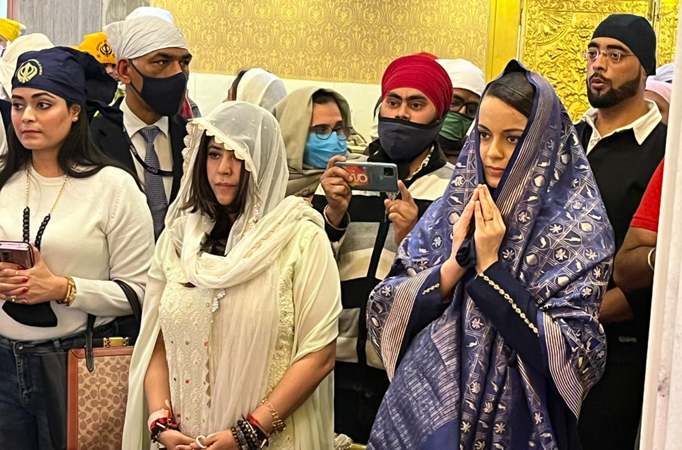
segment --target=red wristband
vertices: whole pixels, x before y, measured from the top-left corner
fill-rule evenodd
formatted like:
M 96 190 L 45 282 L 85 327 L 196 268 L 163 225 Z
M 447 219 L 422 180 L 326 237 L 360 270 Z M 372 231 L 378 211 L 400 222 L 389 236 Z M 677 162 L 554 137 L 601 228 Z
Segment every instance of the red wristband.
M 253 415 L 249 414 L 247 417 L 247 421 L 253 426 L 257 428 L 268 438 L 271 436 L 266 432 L 264 428 L 260 423 Z

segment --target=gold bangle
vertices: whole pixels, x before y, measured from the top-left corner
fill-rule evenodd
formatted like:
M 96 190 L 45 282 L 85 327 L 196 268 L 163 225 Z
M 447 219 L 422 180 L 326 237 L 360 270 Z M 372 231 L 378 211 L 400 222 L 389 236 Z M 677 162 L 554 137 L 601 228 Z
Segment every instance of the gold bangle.
M 337 231 L 346 231 L 348 225 L 350 222 L 350 216 L 347 210 L 346 213 L 345 211 L 343 218 L 342 218 L 340 223 L 342 223 L 344 218 L 348 217 L 348 222 L 346 226 L 347 227 L 342 228 L 336 226 L 332 224 L 328 217 L 327 212 L 329 205 L 326 205 L 324 209 L 323 210 L 323 216 L 327 224 L 332 228 Z
M 67 290 L 65 298 L 62 300 L 58 300 L 57 303 L 64 305 L 68 307 L 71 305 L 74 300 L 77 293 L 76 286 L 74 280 L 70 277 L 66 277 L 67 281 Z
M 283 432 L 287 427 L 287 426 L 281 419 L 278 413 L 271 403 L 270 403 L 266 397 L 261 403 L 261 405 L 265 405 L 269 411 L 273 419 L 273 424 L 272 422 L 273 430 L 273 434 L 278 434 Z

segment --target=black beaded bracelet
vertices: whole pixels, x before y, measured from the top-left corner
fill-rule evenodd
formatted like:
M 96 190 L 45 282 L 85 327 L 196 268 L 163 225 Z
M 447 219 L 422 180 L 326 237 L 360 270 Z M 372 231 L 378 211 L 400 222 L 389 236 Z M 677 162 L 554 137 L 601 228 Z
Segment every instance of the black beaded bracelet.
M 257 450 L 261 448 L 261 447 L 258 441 L 258 437 L 254 429 L 250 423 L 246 420 L 242 418 L 238 421 L 238 425 L 240 429 L 244 435 L 251 450 Z

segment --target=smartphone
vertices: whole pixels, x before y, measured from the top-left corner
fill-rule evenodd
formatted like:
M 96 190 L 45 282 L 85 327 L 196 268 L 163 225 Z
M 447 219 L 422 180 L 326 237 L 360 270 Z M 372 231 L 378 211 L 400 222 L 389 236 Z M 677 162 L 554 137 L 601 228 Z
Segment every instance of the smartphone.
M 392 163 L 354 162 L 336 162 L 335 166 L 343 168 L 350 174 L 351 178 L 350 184 L 352 189 L 382 192 L 398 192 L 398 169 L 396 165 Z
M 9 241 L 0 241 L 0 262 L 4 262 L 16 264 L 28 269 L 34 266 L 34 254 L 32 248 L 29 244 L 23 242 Z

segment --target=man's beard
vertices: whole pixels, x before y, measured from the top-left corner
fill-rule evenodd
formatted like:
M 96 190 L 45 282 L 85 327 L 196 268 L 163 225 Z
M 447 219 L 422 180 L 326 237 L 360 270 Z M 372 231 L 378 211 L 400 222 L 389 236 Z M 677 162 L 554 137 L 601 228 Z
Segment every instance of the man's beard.
M 595 108 L 611 108 L 630 98 L 634 97 L 638 91 L 641 79 L 639 75 L 625 83 L 617 89 L 613 87 L 610 80 L 603 77 L 595 73 L 591 79 L 598 78 L 604 81 L 608 84 L 609 88 L 605 94 L 598 94 L 593 92 L 590 87 L 590 80 L 587 81 L 587 92 L 590 105 Z

